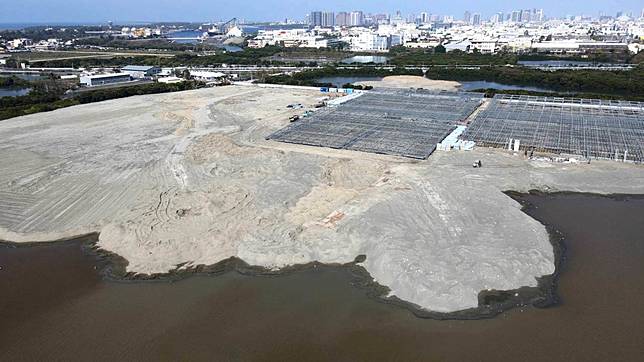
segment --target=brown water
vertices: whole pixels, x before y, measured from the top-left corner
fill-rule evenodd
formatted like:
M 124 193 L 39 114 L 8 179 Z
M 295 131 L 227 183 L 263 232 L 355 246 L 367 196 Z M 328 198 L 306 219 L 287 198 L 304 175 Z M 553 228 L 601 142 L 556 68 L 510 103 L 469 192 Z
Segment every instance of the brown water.
M 530 196 L 522 197 L 536 206 L 529 213 L 564 233 L 567 250 L 559 287 L 562 304 L 548 309 L 527 308 L 511 310 L 493 319 L 470 321 L 440 321 L 417 318 L 406 309 L 377 301 L 367 296 L 367 291 L 351 285 L 355 280 L 348 268 L 322 266 L 275 277 L 243 275 L 234 271 L 215 276 L 195 276 L 176 282 L 116 282 L 103 280 L 99 275 L 95 258 L 81 251 L 77 241 L 40 246 L 0 249 L 0 361 L 37 360 L 426 360 L 641 361 L 644 351 L 644 198 L 621 200 L 585 195 Z

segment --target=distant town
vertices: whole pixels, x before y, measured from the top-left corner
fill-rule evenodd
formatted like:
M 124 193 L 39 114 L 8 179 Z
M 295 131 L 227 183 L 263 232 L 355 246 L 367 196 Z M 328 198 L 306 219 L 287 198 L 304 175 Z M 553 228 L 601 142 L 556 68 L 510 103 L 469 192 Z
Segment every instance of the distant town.
M 561 18 L 549 18 L 543 9 L 525 9 L 497 13 L 486 19 L 476 12 L 466 11 L 461 18 L 427 13 L 403 15 L 399 11 L 394 14 L 368 14 L 361 11 L 344 12 L 314 11 L 307 15 L 303 21 L 286 20 L 255 31 L 246 31 L 243 22 L 236 19 L 226 22 L 201 24 L 193 30 L 192 40 L 205 41 L 214 37 L 247 37 L 247 45 L 256 49 L 269 45 L 316 48 L 339 47 L 356 52 L 385 52 L 398 45 L 410 48 L 434 48 L 440 45 L 448 51 L 457 50 L 470 52 L 493 53 L 502 51 L 523 52 L 574 52 L 592 48 L 601 48 L 639 52 L 644 34 L 644 9 L 640 15 L 618 11 L 615 15 L 585 16 L 572 16 Z M 123 39 L 140 39 L 164 37 L 179 40 L 183 38 L 172 36 L 178 29 L 161 25 L 125 26 L 117 28 L 110 22 L 105 29 L 85 31 L 76 38 L 66 39 L 54 37 L 46 39 L 10 38 L 0 37 L 0 46 L 10 52 L 25 50 L 49 50 L 73 47 L 78 39 L 91 35 L 111 36 Z
M 241 81 L 254 81 L 314 86 L 346 86 L 319 81 L 321 75 L 354 75 L 385 76 L 391 73 L 427 76 L 429 71 L 433 79 L 512 82 L 534 87 L 523 90 L 551 88 L 558 91 L 603 94 L 608 93 L 639 100 L 639 93 L 626 71 L 633 70 L 640 61 L 644 42 L 644 9 L 640 14 L 618 11 L 611 15 L 552 17 L 542 9 L 522 9 L 499 12 L 485 18 L 479 12 L 467 11 L 460 17 L 422 12 L 415 14 L 366 13 L 362 11 L 312 11 L 301 19 L 269 23 L 253 23 L 240 19 L 199 23 L 172 22 L 141 24 L 119 24 L 111 21 L 101 25 L 31 26 L 0 31 L 0 86 L 14 88 L 3 93 L 16 96 L 32 95 L 32 100 L 24 106 L 31 110 L 35 96 L 44 87 L 47 93 L 69 98 L 87 89 L 111 89 L 109 97 L 118 96 L 117 87 L 147 85 L 150 89 L 143 92 L 223 85 Z M 623 71 L 613 81 L 624 78 L 618 86 L 610 85 L 599 75 L 573 74 L 574 82 L 562 81 L 560 77 L 541 76 L 533 71 Z M 505 65 L 531 68 L 512 71 L 500 67 Z M 23 113 L 5 110 L 4 118 Z M 47 79 L 55 84 L 44 86 L 41 79 Z M 185 81 L 189 85 L 175 86 Z
M 639 52 L 644 34 L 644 9 L 639 16 L 619 12 L 614 16 L 600 16 L 595 18 L 584 16 L 575 16 L 559 19 L 545 17 L 543 9 L 528 9 L 497 13 L 486 21 L 480 14 L 466 11 L 462 19 L 423 12 L 418 15 L 403 16 L 399 11 L 395 15 L 383 14 L 365 14 L 361 11 L 339 12 L 314 11 L 308 15 L 305 23 L 310 24 L 309 28 L 285 30 L 281 29 L 262 31 L 248 43 L 252 47 L 263 47 L 267 45 L 280 45 L 288 47 L 305 47 L 322 48 L 339 45 L 345 46 L 352 51 L 385 52 L 398 45 L 410 48 L 434 48 L 442 45 L 447 51 L 458 50 L 469 52 L 496 53 L 501 51 L 522 52 L 579 52 L 586 49 L 599 48 Z

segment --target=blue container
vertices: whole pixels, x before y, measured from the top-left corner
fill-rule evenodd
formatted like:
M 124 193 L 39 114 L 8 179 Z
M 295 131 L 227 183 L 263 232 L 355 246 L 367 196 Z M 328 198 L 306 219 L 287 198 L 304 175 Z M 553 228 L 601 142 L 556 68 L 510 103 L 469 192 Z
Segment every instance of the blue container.
M 329 88 L 327 87 L 321 87 L 320 90 L 320 92 L 324 93 L 329 92 Z

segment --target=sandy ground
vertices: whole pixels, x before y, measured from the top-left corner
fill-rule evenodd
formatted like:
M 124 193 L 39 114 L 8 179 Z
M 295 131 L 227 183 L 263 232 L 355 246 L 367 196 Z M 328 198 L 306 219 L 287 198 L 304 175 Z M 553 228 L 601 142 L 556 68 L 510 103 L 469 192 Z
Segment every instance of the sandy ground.
M 356 84 L 366 86 L 371 86 L 375 88 L 421 88 L 437 90 L 454 91 L 458 90 L 461 85 L 460 82 L 440 80 L 434 80 L 418 76 L 411 76 L 401 75 L 399 76 L 388 76 L 379 81 L 365 81 L 356 83 Z
M 448 312 L 477 306 L 477 295 L 483 289 L 508 289 L 536 285 L 536 277 L 554 272 L 553 251 L 544 227 L 519 210 L 521 206 L 501 192 L 505 190 L 563 190 L 608 193 L 644 193 L 644 167 L 608 161 L 574 165 L 529 161 L 501 150 L 479 149 L 469 152 L 439 152 L 422 162 L 395 157 L 278 143 L 264 140 L 268 134 L 286 125 L 293 112 L 285 105 L 299 102 L 310 108 L 321 95 L 315 91 L 232 86 L 168 94 L 141 96 L 73 107 L 4 121 L 0 125 L 0 239 L 20 242 L 52 240 L 95 231 L 101 232 L 98 246 L 127 258 L 129 272 L 162 273 L 183 265 L 212 264 L 234 255 L 251 264 L 274 268 L 313 261 L 346 263 L 363 254 L 367 256 L 364 266 L 378 282 L 391 288 L 392 294 L 430 310 Z M 476 158 L 484 161 L 482 170 L 470 167 Z

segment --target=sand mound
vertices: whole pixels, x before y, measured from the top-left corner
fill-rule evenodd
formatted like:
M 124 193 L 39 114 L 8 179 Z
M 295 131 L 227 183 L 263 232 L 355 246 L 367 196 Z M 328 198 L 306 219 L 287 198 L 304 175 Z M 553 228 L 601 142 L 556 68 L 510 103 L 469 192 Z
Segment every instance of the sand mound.
M 434 80 L 419 76 L 411 76 L 401 75 L 399 76 L 389 76 L 384 78 L 380 81 L 366 81 L 357 83 L 355 84 L 366 86 L 371 86 L 375 88 L 421 88 L 437 90 L 456 91 L 462 85 L 459 83 L 454 81 Z

